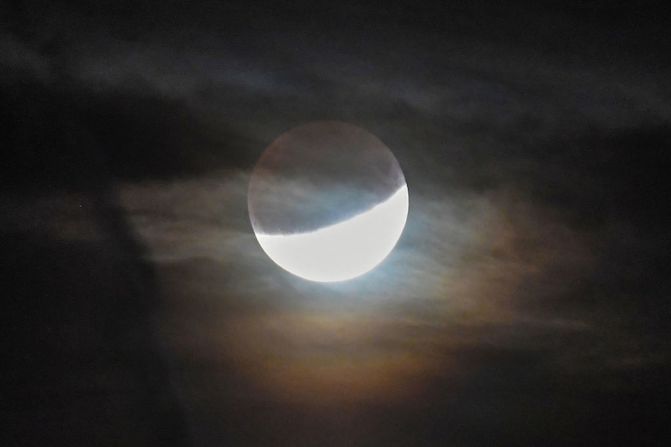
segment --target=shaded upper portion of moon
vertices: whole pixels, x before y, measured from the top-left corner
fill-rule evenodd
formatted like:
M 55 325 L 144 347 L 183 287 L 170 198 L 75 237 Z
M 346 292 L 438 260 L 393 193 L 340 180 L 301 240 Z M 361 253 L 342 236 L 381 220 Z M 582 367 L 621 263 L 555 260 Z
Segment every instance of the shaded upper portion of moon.
M 353 125 L 335 121 L 322 121 L 310 123 L 291 129 L 273 141 L 260 158 L 252 174 L 249 187 L 248 202 L 251 221 L 256 232 L 267 234 L 289 234 L 309 231 L 342 221 L 367 210 L 385 200 L 406 183 L 397 160 L 385 144 L 372 134 Z

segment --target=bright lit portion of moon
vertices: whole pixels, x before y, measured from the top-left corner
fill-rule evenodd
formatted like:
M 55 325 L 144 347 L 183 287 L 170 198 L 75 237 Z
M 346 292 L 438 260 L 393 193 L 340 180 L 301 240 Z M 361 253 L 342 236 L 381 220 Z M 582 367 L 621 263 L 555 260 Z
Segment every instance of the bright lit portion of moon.
M 384 202 L 375 206 L 370 210 L 341 222 L 311 232 L 285 235 L 273 235 L 257 234 L 257 239 L 264 250 L 273 261 L 291 273 L 306 279 L 323 282 L 341 281 L 359 276 L 371 270 L 383 260 L 392 250 L 399 238 L 405 225 L 408 209 L 408 191 L 405 185 Z
M 268 257 L 283 269 L 303 279 L 320 282 L 333 282 L 349 280 L 371 271 L 389 255 L 398 241 L 405 227 L 409 206 L 408 188 L 398 162 L 388 148 L 377 137 L 358 127 L 345 123 L 328 121 L 311 123 L 293 129 L 283 134 L 268 147 L 257 164 L 251 177 L 248 198 L 250 219 L 258 242 Z

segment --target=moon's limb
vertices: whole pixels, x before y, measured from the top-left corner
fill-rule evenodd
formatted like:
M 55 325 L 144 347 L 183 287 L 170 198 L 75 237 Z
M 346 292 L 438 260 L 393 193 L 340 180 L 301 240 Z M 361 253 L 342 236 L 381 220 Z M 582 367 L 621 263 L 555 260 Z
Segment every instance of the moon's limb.
M 371 270 L 386 258 L 399 240 L 407 219 L 409 205 L 408 186 L 404 185 L 386 200 L 361 213 L 341 222 L 320 228 L 310 232 L 291 234 L 256 234 L 257 239 L 265 252 L 274 262 L 287 271 L 304 279 L 322 282 L 334 282 L 347 280 L 361 275 Z

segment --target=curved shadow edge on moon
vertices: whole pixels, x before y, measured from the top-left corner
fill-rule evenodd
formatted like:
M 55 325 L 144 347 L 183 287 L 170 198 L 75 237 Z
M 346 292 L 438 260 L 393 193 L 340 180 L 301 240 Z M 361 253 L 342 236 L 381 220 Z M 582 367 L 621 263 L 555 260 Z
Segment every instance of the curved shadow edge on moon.
M 394 247 L 402 234 L 407 218 L 409 204 L 408 185 L 404 185 L 387 199 L 368 210 L 341 222 L 308 232 L 289 234 L 256 234 L 259 243 L 268 256 L 277 264 L 288 272 L 308 280 L 322 282 L 333 282 L 349 280 L 369 272 L 385 259 Z

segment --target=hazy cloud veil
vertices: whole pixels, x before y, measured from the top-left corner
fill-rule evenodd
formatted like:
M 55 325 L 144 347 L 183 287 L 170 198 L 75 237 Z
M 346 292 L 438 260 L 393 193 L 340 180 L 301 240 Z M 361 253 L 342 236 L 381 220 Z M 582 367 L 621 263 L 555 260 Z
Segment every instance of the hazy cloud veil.
M 104 433 L 99 445 L 115 445 L 113 425 L 140 434 L 129 415 L 159 407 L 184 424 L 184 443 L 202 445 L 576 445 L 632 440 L 653 446 L 664 437 L 663 411 L 669 396 L 668 218 L 664 215 L 671 134 L 671 95 L 667 37 L 645 13 L 622 30 L 628 14 L 532 10 L 482 15 L 478 9 L 431 6 L 382 11 L 353 4 L 268 10 L 209 4 L 201 10 L 142 2 L 132 20 L 82 7 L 45 4 L 36 9 L 3 7 L 12 23 L 0 36 L 0 60 L 7 150 L 16 159 L 3 168 L 0 225 L 6 245 L 2 257 L 27 273 L 13 277 L 11 315 L 40 315 L 11 325 L 8 344 L 23 352 L 53 353 L 52 348 L 27 343 L 27 334 L 64 334 L 53 351 L 73 359 L 68 367 L 15 354 L 14 398 L 28 402 L 33 395 L 53 395 L 58 403 L 41 410 L 46 421 L 66 407 L 68 431 L 46 430 L 47 445 L 74 442 L 78 433 Z M 247 194 L 251 170 L 265 147 L 286 130 L 309 121 L 334 119 L 352 123 L 373 133 L 393 151 L 403 170 L 411 196 L 407 226 L 394 252 L 374 271 L 354 281 L 324 285 L 306 282 L 279 269 L 260 249 L 248 221 Z M 135 364 L 147 352 L 158 352 L 156 393 L 146 397 Z M 105 416 L 79 397 L 97 394 L 120 397 Z M 25 413 L 2 409 L 18 421 L 15 435 L 38 445 Z M 101 368 L 98 375 L 87 362 L 111 344 L 119 348 Z M 69 305 L 68 316 L 43 321 L 39 309 L 47 298 L 55 310 Z M 149 271 L 156 304 L 134 307 L 147 293 Z M 30 378 L 42 367 L 51 372 L 46 383 Z M 82 379 L 73 384 L 62 378 L 70 366 Z M 78 408 L 89 415 L 90 429 L 80 428 Z M 152 437 L 129 436 L 130 445 L 146 445 Z

